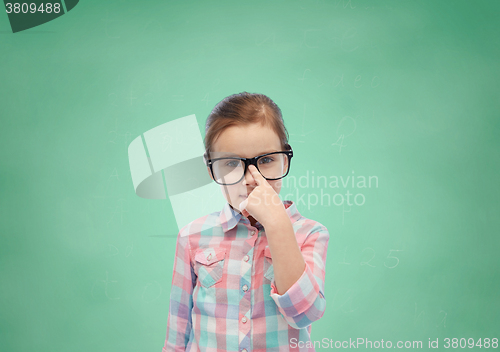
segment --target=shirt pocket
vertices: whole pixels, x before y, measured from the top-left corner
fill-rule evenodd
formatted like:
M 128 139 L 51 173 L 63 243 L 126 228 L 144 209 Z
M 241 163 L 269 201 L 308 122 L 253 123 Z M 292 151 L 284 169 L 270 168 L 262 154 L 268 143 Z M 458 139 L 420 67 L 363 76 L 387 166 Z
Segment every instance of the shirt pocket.
M 274 278 L 274 272 L 272 263 L 272 259 L 270 250 L 268 246 L 266 246 L 264 252 L 264 278 L 267 279 L 267 280 L 269 284 Z
M 195 258 L 195 271 L 198 277 L 198 280 L 201 285 L 208 288 L 222 281 L 223 275 L 226 252 L 226 248 L 214 248 L 211 247 L 207 248 L 201 248 L 196 251 Z

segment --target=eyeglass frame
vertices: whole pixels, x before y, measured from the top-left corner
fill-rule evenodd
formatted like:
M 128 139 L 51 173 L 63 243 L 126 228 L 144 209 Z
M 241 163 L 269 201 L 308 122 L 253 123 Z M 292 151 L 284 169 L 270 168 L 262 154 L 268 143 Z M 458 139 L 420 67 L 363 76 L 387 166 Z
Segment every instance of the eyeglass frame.
M 208 152 L 205 153 L 204 157 L 207 166 L 209 166 L 212 177 L 215 182 L 220 185 L 225 185 L 225 186 L 237 184 L 239 182 L 244 178 L 249 165 L 254 165 L 262 176 L 267 180 L 278 180 L 283 178 L 288 175 L 290 169 L 291 161 L 293 155 L 293 151 L 290 145 L 286 143 L 285 147 L 289 150 L 268 153 L 251 158 L 229 157 L 224 157 L 212 159 L 206 159 Z M 244 171 L 242 176 L 239 180 L 235 182 L 230 184 L 226 184 L 217 182 L 213 170 L 213 162 L 221 159 L 229 159 L 240 160 L 245 163 Z M 267 178 L 261 173 L 257 164 L 257 160 L 265 156 L 272 155 L 274 154 L 284 154 L 288 156 L 288 166 L 286 174 L 278 178 Z

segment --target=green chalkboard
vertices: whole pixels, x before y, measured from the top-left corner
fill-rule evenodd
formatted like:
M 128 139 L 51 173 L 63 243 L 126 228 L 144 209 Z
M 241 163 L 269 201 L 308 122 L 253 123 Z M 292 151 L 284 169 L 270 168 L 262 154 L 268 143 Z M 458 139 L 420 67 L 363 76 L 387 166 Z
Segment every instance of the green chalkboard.
M 179 228 L 175 214 L 180 208 L 166 195 L 152 199 L 149 187 L 139 196 L 133 184 L 128 151 L 134 140 L 142 143 L 150 130 L 193 114 L 192 134 L 203 139 L 205 119 L 217 102 L 229 95 L 243 91 L 267 94 L 281 108 L 294 152 L 292 167 L 280 195 L 296 202 L 300 213 L 325 225 L 330 233 L 325 282 L 326 312 L 312 327 L 312 341 L 317 341 L 316 350 L 348 348 L 346 342 L 370 340 L 373 345 L 359 344 L 359 349 L 397 348 L 428 350 L 431 340 L 442 350 L 470 350 L 497 349 L 500 336 L 499 176 L 500 144 L 500 30 L 498 1 L 421 1 L 315 0 L 227 1 L 86 1 L 80 1 L 72 10 L 39 26 L 13 33 L 7 14 L 0 13 L 0 188 L 1 239 L 0 246 L 0 346 L 2 351 L 160 351 L 164 344 L 176 238 Z M 213 201 L 223 207 L 221 193 Z M 155 186 L 165 183 L 166 171 Z M 178 143 L 172 135 L 168 143 Z

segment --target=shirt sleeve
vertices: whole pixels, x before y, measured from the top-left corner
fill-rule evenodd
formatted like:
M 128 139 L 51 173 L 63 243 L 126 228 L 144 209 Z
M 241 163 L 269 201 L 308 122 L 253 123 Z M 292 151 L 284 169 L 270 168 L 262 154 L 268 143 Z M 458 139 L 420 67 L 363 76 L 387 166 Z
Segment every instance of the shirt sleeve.
M 273 279 L 271 285 L 271 291 L 270 295 L 275 302 L 280 312 L 289 325 L 297 329 L 305 328 L 315 321 L 321 318 L 325 312 L 326 302 L 324 295 L 324 289 L 325 269 L 329 232 L 323 225 L 318 231 L 310 234 L 306 239 L 300 249 L 306 264 L 304 271 L 299 279 L 283 294 L 279 295 Z
M 193 299 L 192 295 L 194 287 L 196 283 L 196 277 L 191 262 L 190 255 L 189 236 L 182 236 L 183 231 L 181 230 L 178 235 L 175 255 L 168 316 L 167 323 L 166 339 L 162 352 L 185 351 L 192 331 L 192 324 L 191 313 L 193 305 Z

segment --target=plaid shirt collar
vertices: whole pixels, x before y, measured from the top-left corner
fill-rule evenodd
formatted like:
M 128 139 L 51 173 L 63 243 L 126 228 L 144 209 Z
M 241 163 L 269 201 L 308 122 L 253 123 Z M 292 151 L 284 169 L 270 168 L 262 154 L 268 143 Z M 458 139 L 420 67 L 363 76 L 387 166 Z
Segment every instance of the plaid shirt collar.
M 237 225 L 240 221 L 243 223 L 250 224 L 250 221 L 240 213 L 232 208 L 227 201 L 220 213 L 219 217 L 220 223 L 225 233 Z M 294 202 L 289 200 L 284 200 L 283 204 L 289 217 L 291 220 L 292 224 L 296 221 L 301 217 Z M 262 226 L 258 221 L 255 226 L 258 228 L 262 228 Z

